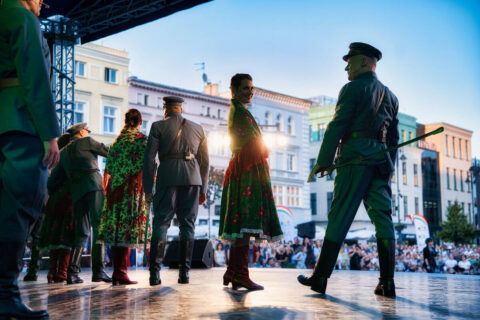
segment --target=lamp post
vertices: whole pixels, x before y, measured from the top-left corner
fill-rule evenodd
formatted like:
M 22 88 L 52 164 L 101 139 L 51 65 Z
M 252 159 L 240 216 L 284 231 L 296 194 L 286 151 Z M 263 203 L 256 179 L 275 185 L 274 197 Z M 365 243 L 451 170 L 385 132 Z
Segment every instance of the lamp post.
M 403 197 L 400 192 L 399 177 L 399 160 L 404 161 L 408 160 L 407 159 L 406 157 L 403 153 L 401 149 L 399 149 L 396 154 L 396 174 L 397 196 L 397 201 L 396 203 L 395 210 L 397 214 L 397 225 L 396 223 L 395 228 L 397 231 L 398 239 L 397 241 L 400 245 L 402 242 L 402 231 L 406 226 L 401 222 L 400 217 L 400 199 Z M 400 160 L 399 158 L 399 154 L 401 153 Z
M 476 228 L 475 221 L 475 217 L 474 210 L 475 212 L 474 202 L 473 185 L 474 183 L 473 178 L 472 171 L 470 171 L 473 168 L 470 168 L 469 172 L 470 172 L 470 175 L 467 175 L 467 178 L 465 182 L 470 185 L 470 188 L 469 188 L 471 195 L 471 213 L 470 211 L 471 216 L 469 217 Z M 472 176 L 472 178 L 469 177 Z

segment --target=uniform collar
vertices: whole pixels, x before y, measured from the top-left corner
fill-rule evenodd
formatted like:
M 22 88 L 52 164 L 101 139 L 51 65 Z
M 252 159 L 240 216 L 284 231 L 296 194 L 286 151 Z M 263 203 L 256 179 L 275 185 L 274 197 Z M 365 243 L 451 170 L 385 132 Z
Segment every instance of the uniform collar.
M 371 78 L 375 78 L 376 79 L 377 77 L 376 73 L 372 71 L 368 71 L 368 72 L 363 73 L 356 78 L 355 80 Z
M 165 118 L 177 117 L 181 118 L 182 116 L 183 115 L 179 112 L 172 112 L 167 114 L 169 115 Z
M 22 8 L 26 10 L 27 10 L 19 1 L 15 0 L 1 0 L 1 4 L 0 6 L 3 8 Z

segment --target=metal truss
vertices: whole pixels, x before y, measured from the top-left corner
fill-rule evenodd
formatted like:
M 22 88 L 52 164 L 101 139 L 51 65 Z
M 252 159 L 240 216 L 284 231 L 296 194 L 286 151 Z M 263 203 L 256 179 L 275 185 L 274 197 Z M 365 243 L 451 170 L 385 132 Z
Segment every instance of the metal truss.
M 52 60 L 52 87 L 54 94 L 54 99 L 56 108 L 57 116 L 62 133 L 69 127 L 74 124 L 74 116 L 75 102 L 74 98 L 75 90 L 75 72 L 74 74 L 75 60 L 74 49 L 78 41 L 77 25 L 74 21 L 64 17 L 58 16 L 47 19 L 41 19 L 41 24 L 44 35 L 50 45 Z

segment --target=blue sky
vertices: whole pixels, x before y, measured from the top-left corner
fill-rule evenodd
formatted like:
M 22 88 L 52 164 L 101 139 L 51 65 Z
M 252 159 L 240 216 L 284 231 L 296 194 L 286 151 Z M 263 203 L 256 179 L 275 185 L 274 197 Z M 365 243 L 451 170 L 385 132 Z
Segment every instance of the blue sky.
M 400 111 L 415 116 L 420 123 L 446 122 L 474 131 L 472 143 L 473 155 L 480 158 L 480 0 L 415 0 L 390 1 L 360 0 L 353 1 L 285 0 L 217 0 L 98 41 L 100 44 L 129 51 L 131 74 L 143 79 L 199 91 L 203 88 L 200 71 L 196 71 L 195 63 L 205 62 L 209 80 L 220 83 L 222 91 L 227 90 L 230 77 L 238 71 L 252 74 L 256 86 L 304 98 L 323 94 L 335 97 L 347 80 L 344 61 L 340 58 L 348 51 L 349 42 L 360 41 L 370 43 L 383 51 L 383 58 L 377 65 L 378 78 L 396 94 L 400 102 Z

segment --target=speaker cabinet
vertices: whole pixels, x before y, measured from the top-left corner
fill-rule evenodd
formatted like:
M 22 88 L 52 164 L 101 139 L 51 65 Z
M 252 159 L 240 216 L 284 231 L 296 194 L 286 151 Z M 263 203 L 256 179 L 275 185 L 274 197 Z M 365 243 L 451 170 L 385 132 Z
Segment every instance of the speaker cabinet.
M 210 268 L 213 266 L 214 258 L 213 256 L 214 254 L 213 246 L 210 240 L 206 239 L 195 239 L 194 244 L 191 268 Z M 173 240 L 169 245 L 164 257 L 163 264 L 171 268 L 179 268 L 179 240 Z
M 307 237 L 310 239 L 314 239 L 316 233 L 315 222 L 311 221 L 312 222 L 308 222 L 300 224 L 297 225 L 298 237 L 304 238 Z

